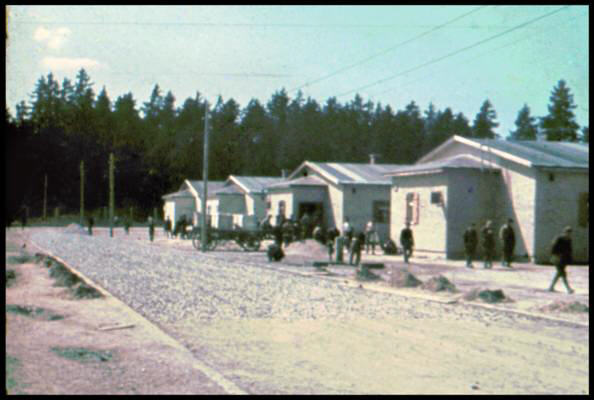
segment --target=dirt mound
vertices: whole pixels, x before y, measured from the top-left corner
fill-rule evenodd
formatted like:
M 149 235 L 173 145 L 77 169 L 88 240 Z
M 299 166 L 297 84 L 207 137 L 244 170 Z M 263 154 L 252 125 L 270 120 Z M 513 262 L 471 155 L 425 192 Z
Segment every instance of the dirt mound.
M 66 227 L 64 231 L 66 233 L 85 234 L 87 234 L 88 233 L 86 229 L 82 226 L 80 224 L 74 223 L 72 223 Z
M 540 308 L 539 310 L 545 312 L 555 312 L 578 313 L 588 313 L 590 308 L 586 305 L 576 301 L 556 301 Z
M 476 288 L 467 293 L 463 296 L 464 300 L 471 301 L 477 300 L 481 300 L 484 302 L 492 304 L 493 303 L 508 302 L 512 301 L 510 298 L 506 297 L 504 293 L 501 289 L 495 290 L 491 290 L 479 288 Z
M 422 282 L 409 272 L 405 270 L 395 270 L 391 278 L 391 282 L 392 286 L 401 287 L 416 287 L 422 284 Z
M 433 291 L 433 292 L 446 291 L 453 293 L 457 292 L 455 285 L 451 283 L 448 279 L 441 275 L 433 277 L 421 285 L 422 289 Z
M 328 256 L 328 248 L 324 245 L 312 239 L 305 239 L 307 240 L 292 242 L 286 249 L 283 245 L 283 250 L 287 256 L 292 255 L 306 256 L 306 257 L 314 259 L 326 259 Z

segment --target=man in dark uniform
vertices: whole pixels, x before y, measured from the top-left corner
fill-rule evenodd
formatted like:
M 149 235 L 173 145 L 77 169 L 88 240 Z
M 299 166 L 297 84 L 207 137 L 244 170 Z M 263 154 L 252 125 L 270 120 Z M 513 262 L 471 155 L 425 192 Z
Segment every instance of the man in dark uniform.
M 478 243 L 478 237 L 477 232 L 475 228 L 475 224 L 471 222 L 471 225 L 465 230 L 464 235 L 464 244 L 466 256 L 466 268 L 473 268 L 472 262 L 475 255 L 476 247 Z
M 404 259 L 405 263 L 409 263 L 409 256 L 411 258 L 414 245 L 414 239 L 412 230 L 410 228 L 410 222 L 406 222 L 406 226 L 402 230 L 400 236 L 400 240 L 404 255 Z
M 512 268 L 511 263 L 513 257 L 513 253 L 515 245 L 515 233 L 513 227 L 512 228 L 513 221 L 512 219 L 508 219 L 507 223 L 502 226 L 499 233 L 500 238 L 503 244 L 503 256 L 502 265 L 508 268 Z
M 128 217 L 124 217 L 124 222 L 123 222 L 126 235 L 129 235 L 129 231 L 131 224 L 130 218 Z
M 365 233 L 361 232 L 357 234 L 350 250 L 350 255 L 349 264 L 353 266 L 353 259 L 355 259 L 355 265 L 359 265 L 361 258 L 361 254 L 365 241 Z
M 149 217 L 148 220 L 149 234 L 149 236 L 151 243 L 154 239 L 154 235 L 155 227 L 154 222 L 152 217 Z
M 488 220 L 484 226 L 481 231 L 482 246 L 484 254 L 484 268 L 488 269 L 492 268 L 492 263 L 495 247 L 495 240 L 494 233 L 492 227 L 492 221 Z
M 554 264 L 556 268 L 556 273 L 548 290 L 554 292 L 554 288 L 558 279 L 561 278 L 569 294 L 574 293 L 574 290 L 570 288 L 569 283 L 567 279 L 566 268 L 572 261 L 572 245 L 571 234 L 572 230 L 571 227 L 567 226 L 562 235 L 558 235 L 553 241 L 551 251 L 552 256 L 551 260 Z
M 294 227 L 293 223 L 292 218 L 285 220 L 282 225 L 282 235 L 284 242 L 285 248 L 289 246 L 289 244 L 293 241 L 294 237 Z
M 310 237 L 310 227 L 311 221 L 310 217 L 308 213 L 304 213 L 300 221 L 301 226 L 301 230 L 302 240 L 306 239 Z
M 165 223 L 165 231 L 168 239 L 170 237 L 172 233 L 172 225 L 171 221 L 169 217 L 167 217 Z
M 87 222 L 88 220 L 88 232 L 91 237 L 93 235 L 92 230 L 94 223 L 94 218 L 91 216 L 89 216 Z

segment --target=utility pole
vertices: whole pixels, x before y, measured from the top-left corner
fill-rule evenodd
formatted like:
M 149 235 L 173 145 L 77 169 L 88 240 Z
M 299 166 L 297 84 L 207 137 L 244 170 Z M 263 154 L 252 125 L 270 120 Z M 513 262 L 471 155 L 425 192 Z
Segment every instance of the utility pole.
M 208 140 L 209 136 L 208 127 L 208 116 L 209 108 L 207 100 L 205 103 L 205 119 L 204 132 L 203 155 L 203 183 L 202 204 L 201 239 L 201 251 L 204 253 L 207 249 L 207 220 L 206 216 L 207 208 L 207 193 L 208 171 Z
M 47 217 L 47 191 L 48 181 L 47 174 L 45 174 L 44 185 L 44 192 L 43 211 L 43 220 L 45 221 Z
M 80 189 L 80 225 L 83 226 L 84 222 L 84 162 L 85 161 L 81 160 L 80 167 L 80 178 L 81 182 Z
M 114 206 L 114 155 L 112 151 L 109 158 L 109 219 L 110 233 L 110 237 L 113 237 L 113 228 Z

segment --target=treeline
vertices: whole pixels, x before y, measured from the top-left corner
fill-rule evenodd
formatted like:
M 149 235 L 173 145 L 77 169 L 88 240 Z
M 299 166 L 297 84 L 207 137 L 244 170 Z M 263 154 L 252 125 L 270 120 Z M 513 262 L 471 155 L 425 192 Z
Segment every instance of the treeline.
M 115 201 L 118 208 L 134 207 L 142 213 L 161 205 L 161 195 L 177 190 L 184 179 L 202 179 L 204 118 L 206 101 L 199 92 L 178 106 L 171 90 L 166 93 L 156 84 L 148 101 L 140 105 L 131 92 L 111 101 L 104 86 L 97 96 L 89 76 L 83 68 L 73 81 L 66 77 L 60 85 L 51 73 L 38 80 L 29 102 L 21 101 L 16 107 L 15 117 L 6 111 L 7 196 L 6 221 L 10 223 L 25 204 L 33 215 L 40 216 L 43 205 L 45 175 L 48 181 L 47 194 L 48 210 L 59 206 L 62 211 L 78 212 L 80 205 L 80 163 L 84 160 L 85 180 L 85 209 L 92 210 L 108 205 L 108 157 L 113 151 L 116 161 L 115 184 Z M 485 100 L 473 120 L 448 108 L 439 111 L 431 104 L 424 112 L 413 101 L 402 110 L 394 110 L 389 105 L 375 104 L 356 95 L 352 101 L 342 104 L 333 97 L 321 104 L 299 93 L 291 99 L 284 89 L 274 93 L 265 105 L 253 99 L 242 109 L 236 101 L 219 97 L 210 107 L 209 120 L 209 179 L 222 180 L 229 175 L 279 176 L 282 169 L 292 170 L 304 161 L 368 162 L 370 153 L 376 154 L 378 162 L 405 164 L 411 163 L 455 134 L 469 137 L 496 138 L 496 113 L 489 100 Z M 517 128 L 510 136 L 519 139 L 535 139 L 540 130 L 551 140 L 588 140 L 587 127 L 581 133 L 573 115 L 573 99 L 564 81 L 559 81 L 551 96 L 550 114 L 536 122 L 527 105 L 518 113 Z

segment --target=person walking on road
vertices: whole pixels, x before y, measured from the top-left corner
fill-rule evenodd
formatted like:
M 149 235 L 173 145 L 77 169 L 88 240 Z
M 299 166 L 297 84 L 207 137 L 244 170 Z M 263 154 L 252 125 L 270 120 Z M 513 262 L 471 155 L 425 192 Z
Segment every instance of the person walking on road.
M 94 218 L 91 216 L 89 216 L 87 220 L 88 224 L 88 233 L 91 237 L 93 235 L 92 230 L 94 223 Z
M 513 227 L 512 228 L 513 221 L 512 219 L 508 219 L 507 223 L 502 226 L 499 233 L 500 238 L 503 244 L 503 256 L 502 265 L 508 268 L 512 268 L 511 264 L 515 245 L 515 233 Z
M 24 230 L 27 224 L 27 207 L 25 206 L 23 206 L 21 212 L 21 220 L 22 230 Z
M 492 221 L 488 220 L 484 226 L 481 231 L 482 247 L 484 254 L 484 269 L 492 269 L 492 263 L 495 247 L 495 240 L 494 233 L 492 227 Z
M 165 232 L 168 239 L 171 237 L 172 231 L 172 225 L 171 221 L 169 217 L 167 217 L 165 223 Z
M 472 262 L 474 258 L 478 241 L 478 235 L 474 223 L 471 223 L 469 227 L 465 230 L 463 238 L 464 240 L 464 244 L 466 256 L 466 268 L 474 268 Z
M 400 236 L 400 242 L 403 249 L 404 259 L 405 263 L 409 264 L 409 259 L 412 255 L 414 244 L 414 240 L 413 233 L 410 227 L 410 222 L 406 221 L 405 228 L 402 229 Z
M 130 218 L 128 217 L 124 217 L 124 219 L 123 223 L 126 235 L 129 235 L 129 231 L 131 224 Z
M 350 249 L 352 243 L 353 233 L 353 228 L 350 222 L 348 217 L 347 216 L 343 225 L 343 234 L 346 239 L 346 249 Z
M 571 236 L 572 230 L 570 226 L 566 226 L 564 230 L 563 234 L 559 235 L 553 240 L 551 248 L 551 260 L 556 268 L 556 273 L 552 281 L 548 290 L 554 293 L 555 289 L 555 286 L 559 278 L 561 278 L 565 286 L 568 293 L 571 294 L 575 291 L 570 287 L 567 279 L 566 268 L 572 261 L 572 241 Z
M 350 254 L 349 265 L 359 265 L 361 258 L 361 254 L 365 241 L 365 234 L 361 231 L 355 238 L 350 249 Z M 355 264 L 353 264 L 353 259 L 355 259 Z
M 155 227 L 154 222 L 152 217 L 149 217 L 148 219 L 149 235 L 150 241 L 153 242 L 154 238 Z
M 377 241 L 378 243 L 377 233 L 375 229 L 375 226 L 372 220 L 371 220 L 367 223 L 365 231 L 365 238 L 366 254 L 369 254 L 370 246 L 371 248 L 373 256 L 375 253 L 375 248 Z

